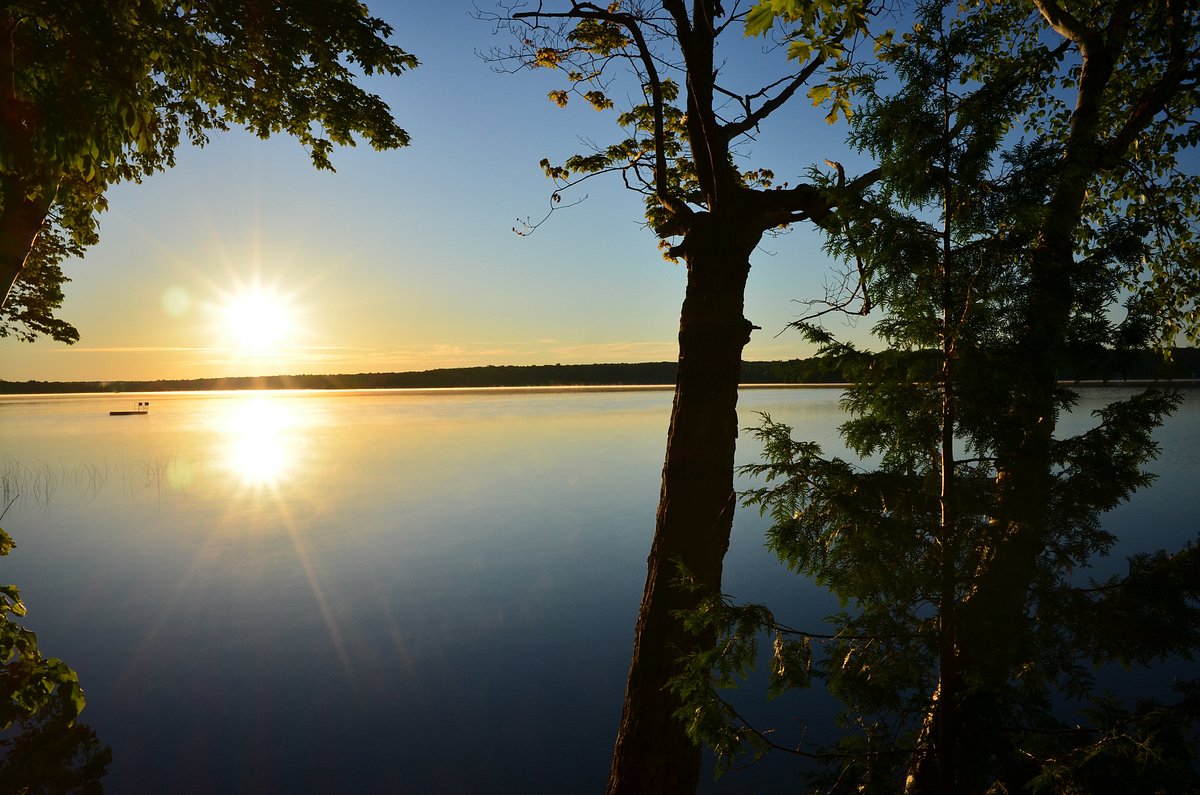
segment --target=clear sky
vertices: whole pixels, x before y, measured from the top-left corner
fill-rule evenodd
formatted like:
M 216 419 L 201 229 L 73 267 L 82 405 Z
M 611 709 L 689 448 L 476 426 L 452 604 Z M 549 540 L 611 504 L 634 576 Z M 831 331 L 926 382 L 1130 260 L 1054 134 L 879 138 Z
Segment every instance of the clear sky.
M 517 218 L 541 218 L 553 188 L 537 166 L 543 156 L 558 162 L 581 149 L 580 139 L 616 140 L 615 112 L 598 113 L 580 102 L 559 109 L 545 93 L 562 85 L 549 72 L 499 74 L 477 54 L 507 42 L 460 0 L 426 3 L 375 0 L 370 8 L 396 28 L 393 39 L 423 64 L 409 74 L 370 82 L 412 137 L 412 146 L 391 153 L 361 147 L 334 151 L 336 173 L 314 171 L 306 154 L 291 138 L 278 137 L 265 142 L 241 131 L 215 137 L 204 150 L 182 149 L 175 169 L 109 192 L 110 209 L 100 217 L 101 243 L 64 267 L 71 280 L 61 314 L 79 328 L 83 339 L 75 345 L 0 339 L 0 378 L 7 380 L 124 380 L 259 374 L 388 372 L 469 365 L 658 361 L 675 359 L 677 320 L 687 274 L 659 257 L 655 236 L 643 226 L 641 196 L 624 190 L 618 179 L 595 178 L 577 192 L 586 202 L 559 212 L 529 238 L 512 232 Z M 764 240 L 752 261 L 746 316 L 762 328 L 745 350 L 745 359 L 788 359 L 813 353 L 784 326 L 802 312 L 795 300 L 821 296 L 833 266 L 821 252 L 821 237 L 807 229 Z M 772 167 L 778 180 L 796 183 L 812 163 L 845 161 L 853 174 L 858 161 L 844 147 L 845 124 L 830 127 L 802 97 L 744 150 L 747 167 Z M 740 41 L 722 51 L 745 90 L 781 77 L 786 68 L 781 52 L 763 56 L 760 43 Z M 242 305 L 271 329 L 257 328 Z M 245 307 L 260 292 L 269 303 Z

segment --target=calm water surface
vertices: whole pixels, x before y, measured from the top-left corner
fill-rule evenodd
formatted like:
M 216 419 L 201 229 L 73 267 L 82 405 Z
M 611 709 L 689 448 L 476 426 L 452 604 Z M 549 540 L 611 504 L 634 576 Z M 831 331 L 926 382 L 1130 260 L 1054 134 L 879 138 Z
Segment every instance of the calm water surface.
M 15 501 L 3 523 L 19 547 L 2 565 L 0 580 L 20 585 L 43 650 L 75 666 L 88 695 L 85 719 L 114 751 L 106 789 L 132 792 L 580 792 L 601 790 L 617 722 L 652 528 L 671 399 L 670 391 L 517 391 L 195 393 L 0 398 L 0 496 Z M 1195 391 L 1164 432 L 1160 483 L 1108 517 L 1123 540 L 1112 569 L 1138 548 L 1176 547 L 1200 528 L 1200 399 Z M 761 546 L 765 520 L 742 509 L 726 566 L 725 589 L 742 599 L 769 602 L 788 623 L 812 625 L 834 607 L 828 597 L 784 570 Z M 741 394 L 742 425 L 763 410 L 837 451 L 838 390 L 755 390 Z M 828 701 L 808 695 L 772 704 L 774 719 L 819 732 L 831 713 Z M 728 775 L 708 791 L 739 792 L 791 784 L 797 773 L 783 760 L 747 776 Z M 1084 428 L 1089 408 L 1124 391 L 1095 388 L 1069 422 Z M 153 403 L 147 416 L 109 417 L 144 397 Z M 738 459 L 755 461 L 758 451 L 744 434 Z

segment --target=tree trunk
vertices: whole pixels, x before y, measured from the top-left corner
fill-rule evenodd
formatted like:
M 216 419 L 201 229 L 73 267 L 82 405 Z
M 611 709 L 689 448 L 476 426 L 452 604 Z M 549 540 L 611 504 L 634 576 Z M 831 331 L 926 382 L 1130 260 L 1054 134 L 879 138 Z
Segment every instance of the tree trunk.
M 45 223 L 50 203 L 49 198 L 29 199 L 19 187 L 10 190 L 7 183 L 12 182 L 20 184 L 20 180 L 10 178 L 2 180 L 4 187 L 1 192 L 3 204 L 0 214 L 0 289 L 4 290 L 0 298 L 0 308 L 5 304 Z M 52 198 L 52 192 L 47 195 Z
M 1100 154 L 1105 145 L 1105 130 L 1099 119 L 1122 43 L 1117 36 L 1112 46 L 1095 38 L 1084 45 L 1076 105 L 1069 134 L 1036 247 L 1031 251 L 1029 295 L 1022 328 L 1012 360 L 1008 417 L 1012 445 L 997 451 L 996 505 L 990 551 L 959 614 L 960 670 L 970 670 L 975 685 L 959 706 L 962 773 L 969 773 L 971 757 L 993 756 L 1012 765 L 1004 782 L 1013 789 L 1024 786 L 1028 760 L 1007 745 L 1010 740 L 1002 733 L 1004 693 L 1030 652 L 1017 641 L 1028 636 L 1028 594 L 1047 541 L 1046 521 L 1053 485 L 1051 446 L 1056 423 L 1056 381 L 1074 301 L 1075 280 L 1078 273 L 1073 241 L 1090 185 L 1101 170 Z M 985 786 L 982 780 L 962 784 L 965 791 Z
M 41 113 L 39 107 L 18 94 L 16 75 L 21 59 L 17 52 L 16 32 L 20 22 L 9 13 L 0 16 L 0 150 L 4 155 L 6 173 L 0 174 L 0 290 L 0 308 L 5 304 L 40 233 L 56 194 L 58 183 L 57 174 L 52 178 L 39 168 L 32 142 L 41 128 Z
M 734 510 L 733 471 L 737 426 L 736 404 L 742 352 L 753 327 L 743 316 L 744 289 L 749 268 L 748 258 L 761 233 L 749 224 L 700 213 L 683 246 L 688 269 L 687 290 L 681 313 L 679 366 L 653 544 L 648 561 L 648 575 L 639 615 L 624 708 L 613 757 L 607 793 L 665 794 L 694 792 L 699 782 L 702 750 L 687 737 L 683 723 L 675 715 L 681 704 L 667 683 L 681 671 L 680 658 L 713 642 L 689 633 L 675 613 L 695 607 L 702 594 L 719 593 L 723 559 L 728 546 Z M 699 592 L 680 583 L 682 569 L 693 578 Z

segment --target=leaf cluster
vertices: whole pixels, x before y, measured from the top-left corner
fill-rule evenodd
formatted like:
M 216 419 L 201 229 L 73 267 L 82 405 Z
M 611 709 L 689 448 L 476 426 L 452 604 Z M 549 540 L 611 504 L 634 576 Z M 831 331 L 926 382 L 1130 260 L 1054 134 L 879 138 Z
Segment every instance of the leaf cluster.
M 1195 791 L 1200 785 L 1200 776 L 1191 760 L 1195 757 L 1196 726 L 1200 721 L 1200 692 L 1195 683 L 1176 683 L 1177 700 L 1168 706 L 1145 698 L 1130 707 L 1110 696 L 1100 697 L 1088 713 L 1089 724 L 1106 729 L 1063 728 L 1029 736 L 1027 744 L 1043 762 L 1029 785 L 1033 793 L 1066 793 L 1073 795 L 1112 790 L 1154 793 Z
M 849 115 L 850 97 L 869 81 L 851 60 L 855 44 L 865 35 L 868 17 L 876 10 L 869 2 L 833 3 L 758 2 L 746 10 L 734 8 L 727 17 L 721 3 L 701 3 L 688 10 L 681 4 L 633 1 L 602 6 L 590 3 L 566 3 L 529 10 L 514 9 L 494 20 L 513 33 L 516 44 L 491 56 L 501 69 L 549 68 L 563 76 L 566 84 L 547 93 L 551 102 L 563 108 L 579 97 L 597 110 L 615 109 L 620 91 L 631 97 L 615 119 L 623 137 L 608 146 L 589 143 L 588 150 L 561 160 L 543 159 L 541 168 L 556 184 L 552 207 L 560 201 L 562 192 L 600 173 L 619 173 L 626 187 L 645 195 L 647 223 L 658 236 L 669 260 L 679 252 L 666 239 L 686 234 L 695 207 L 712 212 L 726 195 L 739 202 L 775 186 L 771 168 L 744 168 L 738 147 L 753 139 L 762 122 L 804 90 L 817 106 L 829 105 L 828 121 Z M 727 80 L 723 66 L 714 65 L 717 38 L 744 22 L 747 35 L 771 34 L 788 46 L 780 76 L 744 91 Z M 781 206 L 777 220 L 762 223 L 762 230 L 776 228 L 803 217 L 780 193 L 769 202 Z
M 852 61 L 853 43 L 856 38 L 867 35 L 869 19 L 878 10 L 870 0 L 850 0 L 842 3 L 824 2 L 803 2 L 799 0 L 760 0 L 747 13 L 745 23 L 746 36 L 765 36 L 776 30 L 781 31 L 789 60 L 801 63 L 818 62 L 828 65 L 828 81 L 810 86 L 807 93 L 814 106 L 829 106 L 825 119 L 830 125 L 840 118 L 850 119 L 852 115 L 851 101 L 855 93 L 870 83 L 869 78 L 855 72 Z

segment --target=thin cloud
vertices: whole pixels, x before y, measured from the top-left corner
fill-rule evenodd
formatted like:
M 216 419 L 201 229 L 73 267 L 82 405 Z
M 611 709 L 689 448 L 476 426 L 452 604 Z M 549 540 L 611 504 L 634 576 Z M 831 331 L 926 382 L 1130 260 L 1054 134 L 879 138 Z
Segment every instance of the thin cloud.
M 150 353 L 175 352 L 213 352 L 221 349 L 206 347 L 160 346 L 128 346 L 94 347 L 66 346 L 53 348 L 48 352 L 55 353 Z

